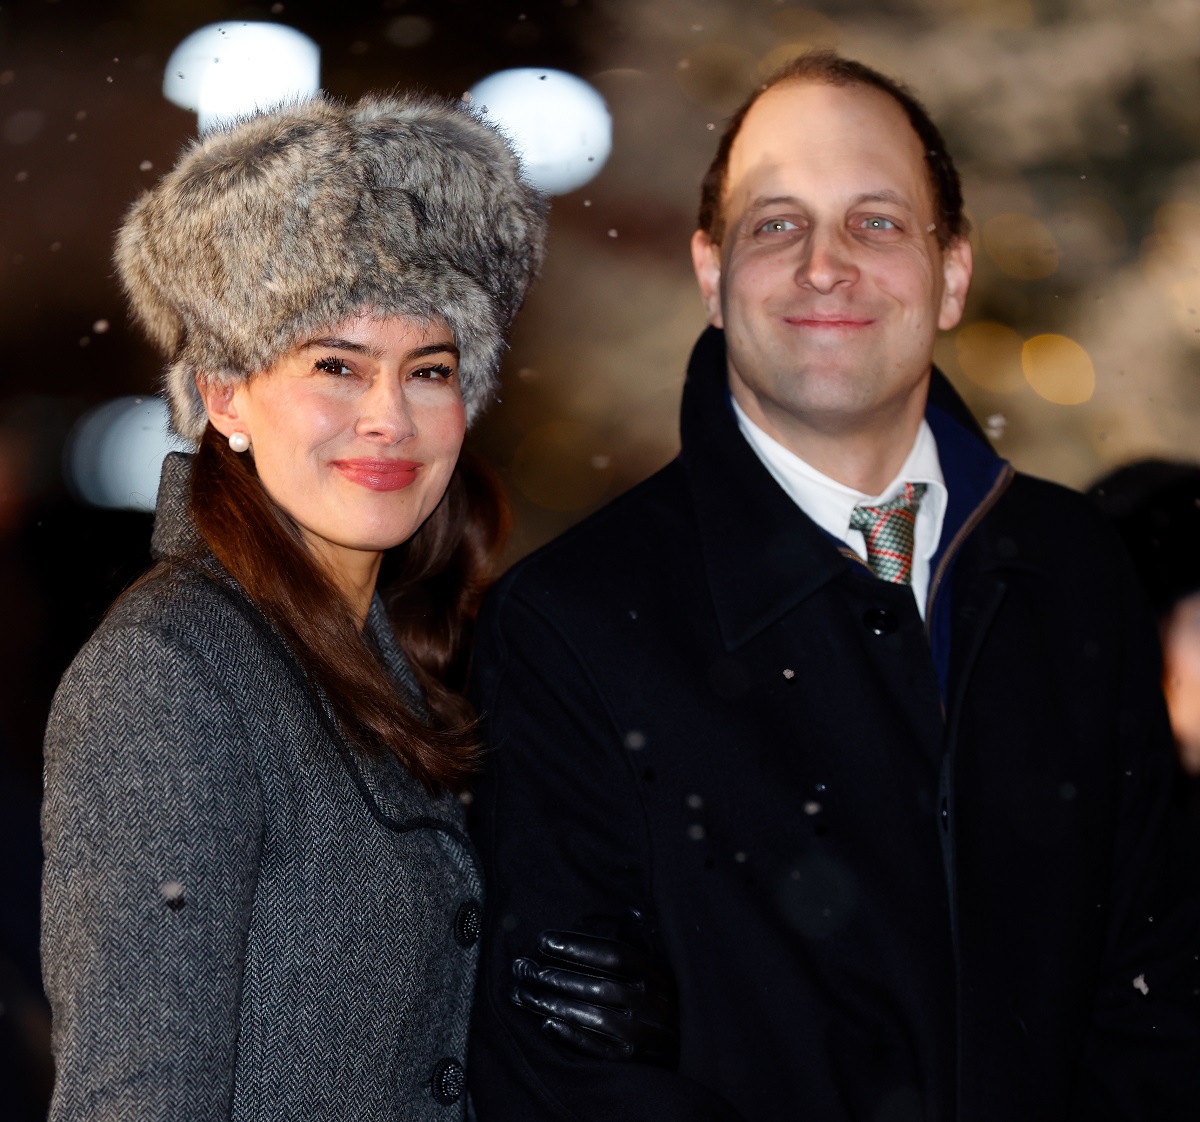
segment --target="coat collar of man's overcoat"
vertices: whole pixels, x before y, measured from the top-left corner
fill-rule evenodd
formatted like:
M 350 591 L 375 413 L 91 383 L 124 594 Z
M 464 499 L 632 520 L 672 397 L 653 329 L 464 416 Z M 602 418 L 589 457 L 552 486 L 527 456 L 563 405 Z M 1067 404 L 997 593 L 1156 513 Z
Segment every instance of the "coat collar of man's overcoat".
M 707 574 L 724 643 L 729 651 L 738 648 L 857 563 L 800 509 L 776 483 L 739 430 L 729 400 L 724 332 L 710 327 L 700 337 L 691 355 L 681 411 L 681 458 L 692 493 Z M 961 529 L 969 529 L 1012 478 L 1012 467 L 994 455 L 973 417 L 943 375 L 934 369 L 926 417 L 934 429 L 952 497 L 936 562 Z M 947 454 L 953 457 L 953 468 L 948 471 Z

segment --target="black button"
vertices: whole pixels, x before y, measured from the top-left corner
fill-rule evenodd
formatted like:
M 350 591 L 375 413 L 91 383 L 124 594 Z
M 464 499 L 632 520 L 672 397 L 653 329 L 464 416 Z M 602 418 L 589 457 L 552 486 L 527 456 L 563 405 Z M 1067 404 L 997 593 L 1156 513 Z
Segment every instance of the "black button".
M 943 798 L 940 805 L 940 816 L 942 828 L 944 832 L 948 831 L 948 805 L 947 800 Z
M 471 946 L 478 940 L 481 930 L 481 910 L 477 901 L 472 900 L 464 903 L 458 909 L 454 923 L 454 937 L 459 946 L 466 948 Z
M 898 623 L 896 615 L 887 609 L 879 608 L 867 609 L 863 616 L 863 622 L 874 635 L 881 636 L 891 634 L 896 630 Z
M 460 1099 L 465 1088 L 465 1073 L 461 1064 L 453 1058 L 444 1058 L 435 1065 L 430 1081 L 431 1094 L 435 1101 L 441 1105 L 452 1105 Z

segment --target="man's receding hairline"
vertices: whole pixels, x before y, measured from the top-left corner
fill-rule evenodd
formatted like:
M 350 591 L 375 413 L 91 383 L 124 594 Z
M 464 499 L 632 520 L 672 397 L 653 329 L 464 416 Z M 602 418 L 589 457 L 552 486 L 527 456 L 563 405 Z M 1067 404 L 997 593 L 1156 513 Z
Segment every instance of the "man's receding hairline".
M 698 227 L 715 245 L 725 239 L 724 207 L 729 195 L 728 173 L 730 158 L 748 116 L 761 99 L 778 87 L 786 90 L 806 83 L 831 87 L 875 89 L 898 106 L 916 137 L 931 190 L 938 242 L 943 250 L 968 233 L 970 224 L 964 213 L 960 179 L 942 133 L 915 92 L 902 81 L 830 49 L 802 53 L 757 84 L 729 118 L 721 134 L 716 151 L 702 179 Z
M 898 111 L 917 145 L 918 153 L 924 153 L 922 140 L 902 104 L 890 92 L 854 76 L 828 76 L 818 75 L 790 75 L 775 82 L 761 87 L 759 94 L 747 109 L 730 144 L 729 158 L 726 162 L 719 199 L 721 224 L 722 229 L 726 224 L 725 205 L 729 198 L 731 188 L 729 170 L 734 150 L 743 133 L 749 117 L 763 100 L 777 90 L 804 85 L 824 86 L 836 88 L 855 88 L 876 94 Z M 936 216 L 938 209 L 938 190 L 927 165 L 922 157 L 922 163 L 932 211 Z

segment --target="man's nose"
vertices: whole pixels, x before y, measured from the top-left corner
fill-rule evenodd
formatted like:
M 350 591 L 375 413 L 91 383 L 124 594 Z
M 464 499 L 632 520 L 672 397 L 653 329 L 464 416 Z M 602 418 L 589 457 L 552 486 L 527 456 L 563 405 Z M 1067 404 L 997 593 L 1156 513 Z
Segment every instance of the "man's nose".
M 796 283 L 804 287 L 809 287 L 823 294 L 831 292 L 838 286 L 852 283 L 858 277 L 858 268 L 854 256 L 854 248 L 844 232 L 827 227 L 818 227 L 806 241 L 803 255 L 796 271 Z
M 355 428 L 356 434 L 384 443 L 396 443 L 415 435 L 416 428 L 406 396 L 403 380 L 395 376 L 378 377 L 360 400 L 360 413 Z

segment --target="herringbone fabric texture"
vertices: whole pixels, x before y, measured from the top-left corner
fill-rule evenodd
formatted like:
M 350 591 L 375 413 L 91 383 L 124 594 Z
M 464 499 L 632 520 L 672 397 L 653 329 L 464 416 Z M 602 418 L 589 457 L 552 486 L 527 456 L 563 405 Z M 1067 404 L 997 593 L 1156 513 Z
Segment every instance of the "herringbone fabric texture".
M 858 506 L 852 511 L 850 528 L 862 532 L 866 543 L 869 565 L 876 576 L 891 583 L 909 584 L 911 580 L 916 515 L 927 486 L 922 483 L 905 483 L 903 492 L 887 502 L 876 506 Z
M 58 1073 L 50 1119 L 125 1122 L 288 1119 L 328 1122 L 463 1119 L 465 1104 L 439 1105 L 430 1093 L 430 1075 L 445 1058 L 463 1059 L 478 948 L 455 941 L 458 909 L 481 896 L 481 885 L 457 798 L 432 798 L 391 759 L 369 762 L 350 754 L 277 636 L 209 557 L 206 574 L 181 560 L 196 543 L 184 512 L 188 461 L 179 456 L 165 467 L 155 544 L 176 562 L 122 598 L 75 660 L 56 696 L 45 744 L 43 954 Z M 367 625 L 400 689 L 414 687 L 377 600 Z

